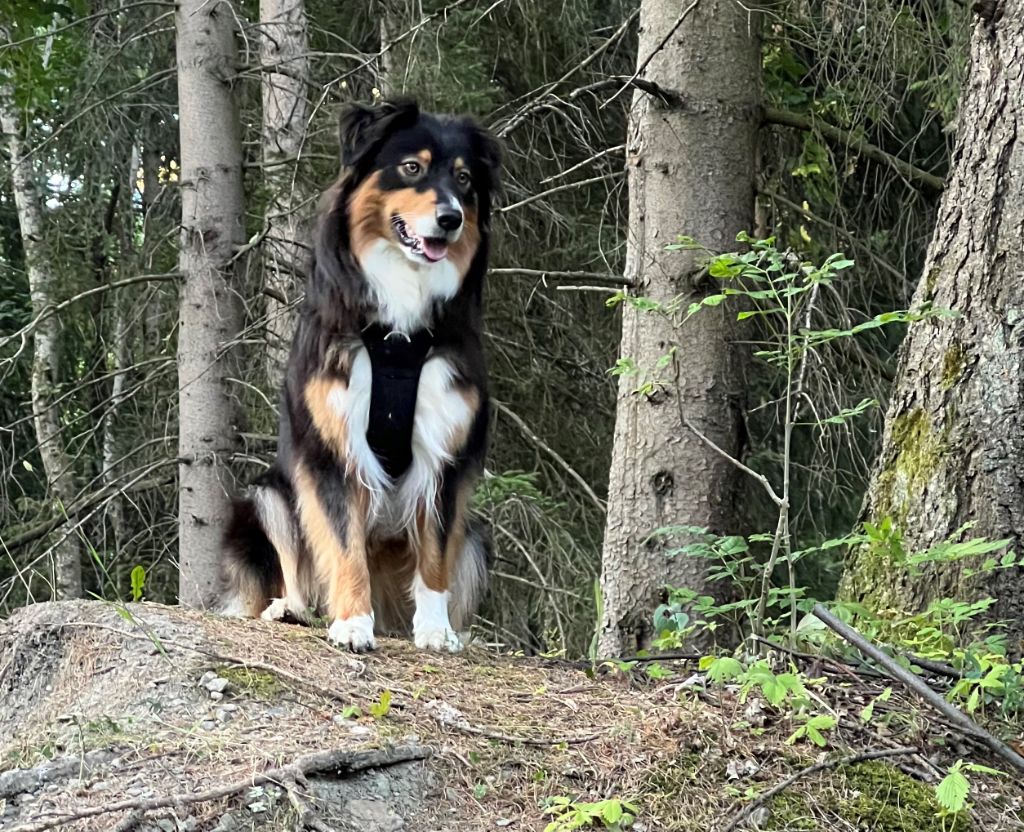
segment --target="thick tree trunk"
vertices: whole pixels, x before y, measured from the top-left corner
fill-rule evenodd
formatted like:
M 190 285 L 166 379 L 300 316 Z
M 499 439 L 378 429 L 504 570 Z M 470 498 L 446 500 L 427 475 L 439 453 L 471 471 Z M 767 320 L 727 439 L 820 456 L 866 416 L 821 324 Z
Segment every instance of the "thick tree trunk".
M 622 354 L 652 372 L 658 358 L 677 346 L 676 362 L 663 373 L 667 384 L 648 397 L 635 396 L 636 377 L 622 376 L 619 389 L 602 572 L 603 609 L 599 645 L 602 655 L 624 654 L 647 645 L 652 637 L 652 615 L 666 584 L 707 590 L 703 561 L 666 558 L 662 547 L 647 540 L 654 529 L 669 524 L 706 526 L 717 532 L 736 531 L 736 470 L 683 425 L 685 416 L 726 451 L 739 453 L 742 387 L 740 354 L 732 344 L 735 311 L 712 307 L 678 328 L 665 318 L 627 308 L 623 312 Z M 655 51 L 643 77 L 686 94 L 684 105 L 669 105 L 640 92 L 633 96 L 626 158 L 629 172 L 630 214 L 626 274 L 639 288 L 637 293 L 663 302 L 679 295 L 691 302 L 713 288 L 698 270 L 693 253 L 664 251 L 682 233 L 717 251 L 733 250 L 737 233 L 753 226 L 755 151 L 759 97 L 759 52 L 755 18 L 734 0 L 700 0 L 679 25 L 680 4 L 663 0 L 642 0 L 638 57 L 642 65 Z
M 302 214 L 305 195 L 296 186 L 295 172 L 309 116 L 308 84 L 308 34 L 304 0 L 260 0 L 262 83 L 262 158 L 265 181 L 270 197 L 266 212 L 269 231 L 263 246 L 265 283 L 268 289 L 267 314 L 267 372 L 272 387 L 278 385 L 283 376 L 294 328 L 295 315 L 286 302 L 293 299 L 304 272 L 307 259 L 308 229 Z
M 972 40 L 970 75 L 961 99 L 957 147 L 914 305 L 956 310 L 958 317 L 912 324 L 901 350 L 900 364 L 866 508 L 868 519 L 891 517 L 910 553 L 942 541 L 967 522 L 975 523 L 968 536 L 1009 537 L 1019 553 L 1024 535 L 1024 160 L 1024 0 L 1000 0 L 992 20 L 978 20 Z M 929 599 L 986 595 L 997 599 L 991 617 L 1009 620 L 1016 636 L 1024 636 L 1024 570 L 997 571 L 973 580 L 963 573 L 964 563 L 930 567 L 925 576 L 908 579 L 878 547 L 856 551 L 847 569 L 841 589 L 844 597 L 870 601 L 874 608 L 920 609 Z
M 209 606 L 216 588 L 219 541 L 229 504 L 230 483 L 221 481 L 228 471 L 227 458 L 236 447 L 237 433 L 234 398 L 225 381 L 230 374 L 224 354 L 241 329 L 242 318 L 234 255 L 245 240 L 243 221 L 242 161 L 238 111 L 232 87 L 236 69 L 233 14 L 228 4 L 209 0 L 180 0 L 176 14 L 182 216 L 180 270 L 183 274 L 178 341 L 180 491 L 179 503 L 180 603 L 196 606 Z
M 52 315 L 38 322 L 33 334 L 33 358 L 31 376 L 31 395 L 35 429 L 49 494 L 56 514 L 62 513 L 75 495 L 72 462 L 65 449 L 59 407 L 54 404 L 58 376 L 60 325 L 59 316 Z M 0 125 L 10 157 L 11 180 L 25 256 L 33 316 L 37 317 L 48 307 L 55 303 L 56 278 L 44 250 L 42 209 L 30 159 L 26 157 L 21 128 L 14 106 L 13 87 L 0 75 Z M 68 534 L 53 545 L 53 579 L 55 596 L 59 599 L 74 599 L 82 596 L 81 548 L 76 534 Z M 7 41 L 6 34 L 0 27 L 0 39 Z

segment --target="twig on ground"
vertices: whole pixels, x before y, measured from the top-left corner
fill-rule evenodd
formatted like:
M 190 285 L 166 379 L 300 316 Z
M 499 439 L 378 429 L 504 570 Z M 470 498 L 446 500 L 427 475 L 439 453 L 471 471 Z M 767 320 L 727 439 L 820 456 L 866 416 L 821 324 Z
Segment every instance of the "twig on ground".
M 787 777 L 746 805 L 721 827 L 717 832 L 730 832 L 736 828 L 760 807 L 798 780 L 822 770 L 886 757 L 915 754 L 919 751 L 916 747 L 903 746 L 889 749 L 879 749 L 822 761 L 801 770 Z
M 867 640 L 852 627 L 840 620 L 819 603 L 812 608 L 814 615 L 836 633 L 866 656 L 879 664 L 895 679 L 902 683 L 950 721 L 958 730 L 984 744 L 992 751 L 1019 771 L 1024 772 L 1024 757 L 976 723 L 960 710 L 934 691 L 916 676 L 902 667 L 893 659 Z
M 461 711 L 447 703 L 436 700 L 432 700 L 426 703 L 424 710 L 443 726 L 468 734 L 505 743 L 544 747 L 565 744 L 582 744 L 596 739 L 600 734 L 594 734 L 570 737 L 536 738 L 516 736 L 490 731 L 472 726 Z
M 31 821 L 11 828 L 8 832 L 41 832 L 85 819 L 123 811 L 144 813 L 164 808 L 179 808 L 189 805 L 224 799 L 256 786 L 267 784 L 279 784 L 302 779 L 311 774 L 330 773 L 341 776 L 370 769 L 387 767 L 401 763 L 425 759 L 433 753 L 431 748 L 417 745 L 400 745 L 385 749 L 374 749 L 354 751 L 337 749 L 302 755 L 289 765 L 254 774 L 233 783 L 192 794 L 177 794 L 154 798 L 127 800 L 87 807 L 72 813 L 54 816 L 45 820 Z
M 300 781 L 305 786 L 305 781 L 293 776 L 285 778 L 282 783 L 288 798 L 297 815 L 295 826 L 296 832 L 304 832 L 307 828 L 316 832 L 336 832 L 333 828 L 320 819 L 301 793 Z

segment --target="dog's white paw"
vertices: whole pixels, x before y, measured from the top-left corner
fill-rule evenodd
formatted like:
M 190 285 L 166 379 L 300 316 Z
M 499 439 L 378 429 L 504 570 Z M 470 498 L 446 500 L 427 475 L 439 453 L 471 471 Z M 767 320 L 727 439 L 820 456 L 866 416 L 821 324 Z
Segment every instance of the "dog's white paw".
M 306 608 L 287 596 L 283 598 L 274 598 L 260 616 L 263 620 L 276 621 L 282 620 L 288 615 L 300 622 L 308 622 L 309 618 L 309 614 Z
M 415 606 L 413 621 L 413 630 L 414 642 L 418 648 L 455 653 L 462 649 L 462 644 L 458 636 L 451 627 L 448 609 L 448 592 L 440 592 L 428 589 L 418 572 L 414 578 L 412 588 Z
M 461 651 L 463 646 L 459 636 L 449 627 L 433 629 L 421 629 L 414 632 L 414 642 L 418 648 L 442 652 L 456 653 Z
M 351 617 L 347 619 L 336 619 L 328 629 L 328 637 L 329 641 L 343 648 L 358 652 L 363 652 L 375 649 L 374 626 L 374 619 L 372 614 Z

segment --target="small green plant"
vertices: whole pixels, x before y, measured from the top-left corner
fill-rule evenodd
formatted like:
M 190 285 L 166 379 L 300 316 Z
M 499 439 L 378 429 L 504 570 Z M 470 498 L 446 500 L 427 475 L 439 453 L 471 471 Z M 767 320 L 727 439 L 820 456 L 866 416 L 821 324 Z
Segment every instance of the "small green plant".
M 376 720 L 382 719 L 391 711 L 391 705 L 392 695 L 390 691 L 386 689 L 380 695 L 378 702 L 370 704 L 369 709 L 371 716 Z
M 967 763 L 959 759 L 954 765 L 950 767 L 946 775 L 935 788 L 935 795 L 940 807 L 939 817 L 943 819 L 943 825 L 945 829 L 945 820 L 970 807 L 967 799 L 970 792 L 971 784 L 965 773 L 981 773 L 993 775 L 1004 775 L 1002 771 L 982 765 Z
M 597 826 L 613 832 L 625 829 L 631 826 L 638 812 L 637 808 L 633 803 L 620 799 L 608 799 L 592 803 L 578 802 L 564 796 L 556 796 L 547 799 L 543 813 L 553 815 L 554 819 L 546 826 L 544 832 L 567 832 L 578 829 Z
M 132 598 L 132 602 L 138 602 L 142 599 L 146 580 L 146 571 L 144 567 L 140 565 L 136 565 L 132 570 L 130 575 Z
M 786 740 L 786 744 L 790 745 L 795 744 L 798 740 L 806 738 L 819 747 L 827 746 L 827 740 L 822 732 L 832 729 L 837 725 L 837 720 L 833 716 L 821 714 L 803 714 L 796 717 L 798 721 L 802 723 Z

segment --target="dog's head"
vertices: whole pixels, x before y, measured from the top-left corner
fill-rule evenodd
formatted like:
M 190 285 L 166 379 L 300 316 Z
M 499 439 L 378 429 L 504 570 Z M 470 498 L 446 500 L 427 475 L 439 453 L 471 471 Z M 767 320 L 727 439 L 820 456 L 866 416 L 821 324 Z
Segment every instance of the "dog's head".
M 495 138 L 469 119 L 424 114 L 412 101 L 396 101 L 371 107 L 351 106 L 341 118 L 342 165 L 345 171 L 348 249 L 359 264 L 388 247 L 424 268 L 448 260 L 465 276 L 488 230 L 492 196 L 498 184 L 500 153 Z

